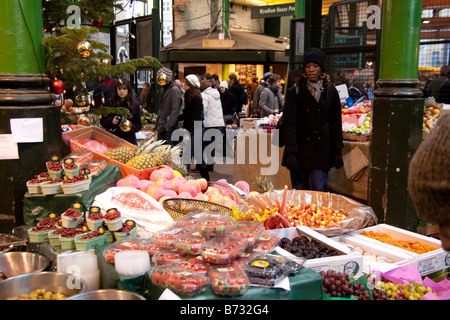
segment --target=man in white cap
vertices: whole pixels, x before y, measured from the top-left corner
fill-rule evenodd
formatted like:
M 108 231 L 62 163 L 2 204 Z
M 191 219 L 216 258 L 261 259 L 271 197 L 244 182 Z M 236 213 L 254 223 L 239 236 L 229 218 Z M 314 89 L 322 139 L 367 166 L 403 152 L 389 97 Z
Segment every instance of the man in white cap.
M 157 140 L 166 140 L 169 144 L 174 145 L 178 142 L 172 140 L 172 132 L 179 127 L 178 122 L 178 118 L 180 113 L 182 100 L 182 93 L 181 89 L 173 80 L 172 72 L 168 67 L 164 67 L 161 72 L 165 75 L 164 79 L 167 79 L 167 83 L 161 83 L 162 85 L 161 90 L 160 107 L 156 120 Z

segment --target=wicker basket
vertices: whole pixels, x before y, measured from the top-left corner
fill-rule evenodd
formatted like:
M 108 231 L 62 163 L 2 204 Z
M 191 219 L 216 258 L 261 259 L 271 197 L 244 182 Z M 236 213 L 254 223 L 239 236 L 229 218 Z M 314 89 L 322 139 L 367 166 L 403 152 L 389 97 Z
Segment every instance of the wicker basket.
M 174 219 L 180 218 L 187 214 L 191 212 L 185 212 L 177 210 L 179 204 L 182 203 L 192 206 L 193 210 L 205 210 L 210 211 L 225 212 L 232 215 L 232 209 L 225 206 L 210 202 L 206 201 L 199 200 L 193 199 L 175 198 L 171 198 L 163 201 L 163 205 L 164 209 L 168 212 L 170 216 Z

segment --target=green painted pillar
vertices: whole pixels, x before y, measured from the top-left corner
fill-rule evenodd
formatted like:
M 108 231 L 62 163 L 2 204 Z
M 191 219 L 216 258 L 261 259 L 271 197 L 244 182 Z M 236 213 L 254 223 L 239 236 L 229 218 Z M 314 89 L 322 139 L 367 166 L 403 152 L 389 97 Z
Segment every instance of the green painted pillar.
M 229 36 L 229 0 L 223 0 L 222 7 L 222 16 L 223 22 L 222 20 L 223 26 L 222 30 L 223 28 L 224 35 L 225 37 Z
M 224 34 L 224 37 L 228 37 L 230 35 L 229 30 L 229 0 L 223 0 L 222 3 L 222 21 L 223 27 L 222 25 L 222 30 Z M 230 72 L 229 71 L 229 64 L 223 64 L 222 67 L 222 81 L 228 81 Z
M 305 16 L 305 0 L 295 0 L 295 18 L 304 18 Z
M 152 16 L 153 26 L 152 30 L 153 44 L 152 42 L 153 50 L 153 57 L 159 61 L 160 59 L 161 26 L 160 23 L 160 7 L 159 0 L 153 0 Z M 154 89 L 154 113 L 158 113 L 160 106 L 160 93 L 161 87 L 156 81 L 156 71 L 153 74 L 153 81 L 154 85 L 152 86 Z
M 24 143 L 17 143 L 19 159 L 8 159 L 0 160 L 0 182 L 2 193 L 0 200 L 0 233 L 10 233 L 14 226 L 23 225 L 23 200 L 27 191 L 26 182 L 41 172 L 46 171 L 45 163 L 52 154 L 62 156 L 60 108 L 53 105 L 55 97 L 49 90 L 49 79 L 44 73 L 44 52 L 41 42 L 43 38 L 43 22 L 41 1 L 31 0 L 3 1 L 0 11 L 0 74 L 0 134 L 11 135 L 10 119 L 18 119 L 23 122 L 25 118 L 35 118 L 42 119 L 43 129 L 43 142 L 35 141 Z
M 19 1 L 3 1 L 0 12 L 0 32 L 1 36 L 0 49 L 0 73 L 19 73 L 40 74 L 44 69 L 44 51 L 41 44 L 43 33 L 42 5 L 41 1 L 29 0 L 21 0 L 19 6 Z
M 384 2 L 383 9 L 383 19 L 381 33 L 381 45 L 382 55 L 380 63 L 380 79 L 412 79 L 416 80 L 418 76 L 419 46 L 420 42 L 421 26 L 422 4 L 421 0 L 392 0 Z M 389 58 L 382 59 L 384 56 Z
M 418 222 L 414 207 L 410 198 L 407 185 L 409 164 L 411 159 L 422 140 L 422 123 L 424 102 L 421 91 L 417 89 L 418 81 L 418 59 L 420 40 L 422 0 L 384 0 L 383 5 L 380 55 L 378 60 L 380 64 L 379 88 L 375 92 L 372 117 L 373 121 L 368 197 L 370 206 L 374 209 L 380 222 L 385 223 L 416 232 Z

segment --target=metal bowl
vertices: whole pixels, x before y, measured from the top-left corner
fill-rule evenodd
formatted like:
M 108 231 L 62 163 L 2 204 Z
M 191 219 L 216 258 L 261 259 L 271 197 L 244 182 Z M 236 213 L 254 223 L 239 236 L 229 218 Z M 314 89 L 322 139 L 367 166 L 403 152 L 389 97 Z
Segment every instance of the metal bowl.
M 51 261 L 42 255 L 36 253 L 24 252 L 4 252 L 0 254 L 0 271 L 4 273 L 7 277 L 11 277 L 23 274 L 34 273 L 40 272 L 46 269 Z
M 74 279 L 74 276 L 66 273 L 48 272 L 41 272 L 37 273 L 33 273 L 15 276 L 7 279 L 0 282 L 0 301 L 19 296 L 22 294 L 28 294 L 38 289 L 44 289 L 56 293 L 60 293 L 69 296 L 85 292 L 87 288 L 86 282 L 80 279 Z
M 103 290 L 91 291 L 75 295 L 68 298 L 65 300 L 147 300 L 142 296 L 134 292 L 112 289 L 105 289 Z

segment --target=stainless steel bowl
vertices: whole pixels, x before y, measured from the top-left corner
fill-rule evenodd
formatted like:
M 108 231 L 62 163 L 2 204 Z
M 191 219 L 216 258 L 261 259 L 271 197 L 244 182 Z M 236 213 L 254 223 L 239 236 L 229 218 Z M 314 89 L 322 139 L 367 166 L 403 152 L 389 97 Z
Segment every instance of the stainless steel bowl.
M 42 255 L 36 253 L 26 252 L 4 252 L 0 254 L 0 271 L 4 273 L 8 278 L 19 275 L 24 274 L 40 272 L 46 269 L 51 261 Z
M 40 272 L 38 273 L 33 273 L 15 276 L 2 281 L 0 281 L 0 301 L 19 296 L 22 294 L 28 294 L 38 289 L 44 289 L 56 293 L 60 293 L 69 296 L 85 292 L 87 288 L 85 281 L 73 278 L 75 277 L 69 274 L 53 272 Z
M 91 291 L 75 295 L 66 299 L 68 300 L 147 300 L 142 296 L 134 292 L 112 289 L 102 289 L 104 290 Z

